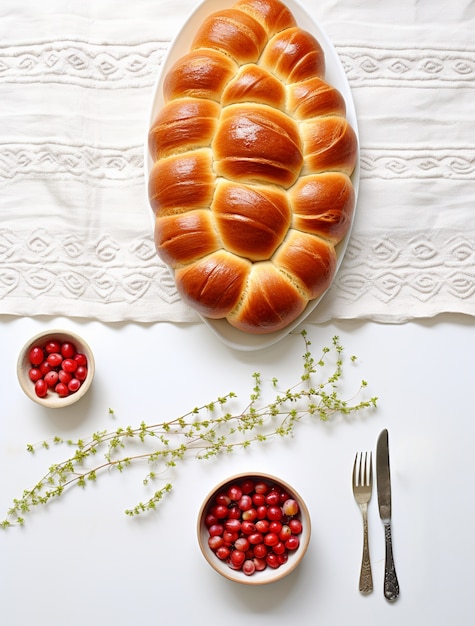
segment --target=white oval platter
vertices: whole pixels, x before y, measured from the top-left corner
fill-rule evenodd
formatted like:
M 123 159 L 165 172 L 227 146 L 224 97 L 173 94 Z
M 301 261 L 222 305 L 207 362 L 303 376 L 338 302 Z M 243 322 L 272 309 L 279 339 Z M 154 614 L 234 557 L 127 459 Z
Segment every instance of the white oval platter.
M 189 51 L 190 44 L 197 30 L 205 18 L 213 12 L 232 7 L 237 0 L 203 0 L 191 13 L 171 43 L 161 65 L 154 89 L 147 125 L 147 131 L 163 104 L 162 88 L 164 78 L 175 62 Z M 285 4 L 293 14 L 299 26 L 310 32 L 317 38 L 325 53 L 326 71 L 325 80 L 339 90 L 346 102 L 347 118 L 358 138 L 358 127 L 355 107 L 350 88 L 343 66 L 333 45 L 323 28 L 296 0 L 285 0 Z M 310 302 L 300 316 L 285 328 L 279 331 L 261 335 L 248 334 L 235 328 L 225 320 L 214 320 L 203 317 L 201 318 L 218 337 L 222 341 L 232 349 L 248 351 L 263 349 L 276 343 L 298 327 L 313 312 L 327 292 Z M 336 248 L 337 260 L 336 275 L 343 259 L 350 238 L 355 212 L 354 210 L 352 223 L 345 237 Z M 352 181 L 355 192 L 355 205 L 357 200 L 359 187 L 360 161 L 358 149 L 357 163 L 352 176 Z M 145 156 L 145 176 L 147 189 L 149 173 L 153 164 L 148 153 L 148 141 L 146 135 L 144 148 Z

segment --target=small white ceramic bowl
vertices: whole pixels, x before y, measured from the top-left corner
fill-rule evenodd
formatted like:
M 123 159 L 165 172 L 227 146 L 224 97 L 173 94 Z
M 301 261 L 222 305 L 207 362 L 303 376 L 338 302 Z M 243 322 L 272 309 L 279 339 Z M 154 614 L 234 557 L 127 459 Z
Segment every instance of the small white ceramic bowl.
M 69 406 L 78 401 L 86 394 L 90 387 L 94 377 L 95 371 L 95 363 L 93 353 L 86 341 L 74 332 L 58 329 L 54 329 L 37 334 L 26 342 L 20 352 L 17 363 L 17 376 L 21 387 L 27 396 L 32 400 L 42 406 L 49 408 L 61 408 Z M 35 391 L 35 382 L 32 381 L 29 375 L 30 368 L 36 367 L 30 363 L 30 351 L 35 347 L 39 347 L 44 348 L 48 341 L 58 341 L 62 343 L 68 342 L 73 344 L 77 352 L 85 355 L 87 360 L 87 375 L 78 390 L 66 396 L 62 397 L 55 392 L 53 388 L 49 389 L 47 393 L 44 397 L 39 397 Z
M 284 578 L 298 566 L 304 556 L 309 543 L 311 532 L 311 524 L 309 512 L 304 501 L 294 488 L 279 478 L 272 475 L 259 473 L 253 473 L 237 474 L 222 481 L 208 494 L 200 508 L 197 523 L 197 530 L 199 546 L 204 557 L 214 570 L 231 581 L 249 585 L 259 585 L 271 583 Z M 210 547 L 208 541 L 210 535 L 207 517 L 216 502 L 216 495 L 221 494 L 229 494 L 229 488 L 236 485 L 241 486 L 244 481 L 263 482 L 271 486 L 275 486 L 298 503 L 299 511 L 294 517 L 301 521 L 302 529 L 299 535 L 299 547 L 294 550 L 287 550 L 287 560 L 277 568 L 268 566 L 264 569 L 253 573 L 249 575 L 244 573 L 241 569 L 233 569 L 226 560 L 220 559 Z M 281 520 L 285 524 L 290 518 L 285 517 Z M 235 502 L 227 503 L 227 507 L 233 507 Z

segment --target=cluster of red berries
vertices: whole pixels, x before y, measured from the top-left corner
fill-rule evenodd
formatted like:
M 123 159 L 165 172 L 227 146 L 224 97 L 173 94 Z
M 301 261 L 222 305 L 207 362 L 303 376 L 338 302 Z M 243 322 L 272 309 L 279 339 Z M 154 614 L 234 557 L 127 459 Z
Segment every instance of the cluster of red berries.
M 77 392 L 87 377 L 88 371 L 88 362 L 85 354 L 77 351 L 76 346 L 72 342 L 53 339 L 48 341 L 43 345 L 36 345 L 31 348 L 28 355 L 30 364 L 29 377 L 34 383 L 35 392 L 38 397 L 42 398 L 46 396 L 50 390 L 55 392 L 59 397 L 65 397 L 73 393 Z
M 208 545 L 218 558 L 226 562 L 230 568 L 243 571 L 247 576 L 269 567 L 276 569 L 288 561 L 288 553 L 297 550 L 300 544 L 300 535 L 302 531 L 302 523 L 298 516 L 300 508 L 297 501 L 283 489 L 277 485 L 262 481 L 249 479 L 234 483 L 221 491 L 214 498 L 205 517 L 205 524 L 209 532 Z

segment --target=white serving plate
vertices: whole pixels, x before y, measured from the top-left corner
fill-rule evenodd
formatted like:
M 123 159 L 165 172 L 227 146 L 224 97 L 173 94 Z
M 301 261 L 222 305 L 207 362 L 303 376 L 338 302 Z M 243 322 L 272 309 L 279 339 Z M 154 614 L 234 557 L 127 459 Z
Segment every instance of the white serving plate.
M 167 73 L 178 59 L 188 52 L 190 44 L 197 30 L 205 18 L 213 12 L 232 7 L 237 0 L 203 0 L 189 16 L 171 43 L 170 47 L 161 65 L 154 89 L 148 120 L 147 130 L 163 105 L 162 84 Z M 357 120 L 355 107 L 348 81 L 341 62 L 333 45 L 321 25 L 295 0 L 285 0 L 285 4 L 293 14 L 299 26 L 310 32 L 317 38 L 325 53 L 326 71 L 325 80 L 339 90 L 345 100 L 347 109 L 347 119 L 355 132 L 359 143 Z M 246 351 L 258 350 L 275 344 L 302 323 L 315 309 L 324 296 L 326 292 L 318 298 L 310 302 L 300 316 L 284 329 L 262 335 L 253 335 L 236 329 L 225 320 L 214 320 L 199 316 L 225 344 L 234 349 Z M 336 248 L 337 258 L 336 275 L 343 259 L 350 238 L 355 212 L 354 210 L 352 222 L 345 237 Z M 356 166 L 351 178 L 355 193 L 355 205 L 358 197 L 360 168 L 360 160 L 358 151 Z M 145 176 L 147 189 L 149 173 L 153 164 L 148 153 L 148 140 L 146 135 L 145 144 Z

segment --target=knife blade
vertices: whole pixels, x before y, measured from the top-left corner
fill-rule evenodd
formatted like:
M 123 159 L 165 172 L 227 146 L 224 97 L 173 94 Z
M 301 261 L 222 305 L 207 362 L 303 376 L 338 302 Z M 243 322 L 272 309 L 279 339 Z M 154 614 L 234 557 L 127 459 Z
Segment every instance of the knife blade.
M 391 484 L 389 454 L 389 445 L 388 430 L 384 429 L 380 434 L 377 441 L 376 458 L 377 489 L 379 510 L 380 517 L 384 527 L 385 539 L 385 564 L 384 587 L 384 594 L 387 600 L 392 601 L 396 600 L 399 594 L 399 585 L 394 562 L 392 544 L 391 519 Z

